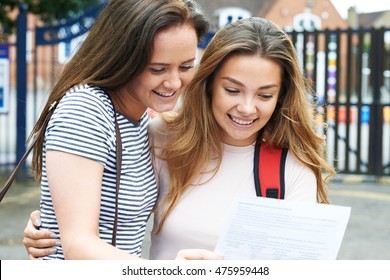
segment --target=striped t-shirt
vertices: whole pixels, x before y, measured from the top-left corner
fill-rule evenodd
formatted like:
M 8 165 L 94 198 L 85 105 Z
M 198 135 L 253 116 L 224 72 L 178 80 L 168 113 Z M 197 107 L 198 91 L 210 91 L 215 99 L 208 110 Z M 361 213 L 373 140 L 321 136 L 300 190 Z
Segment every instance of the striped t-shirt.
M 51 150 L 61 151 L 85 157 L 98 162 L 104 166 L 99 223 L 100 238 L 110 244 L 111 242 L 114 219 L 116 183 L 116 139 L 114 113 L 112 104 L 106 93 L 99 88 L 88 85 L 82 85 L 73 88 L 63 97 L 54 112 L 46 130 L 43 151 L 43 166 L 41 186 L 41 206 L 42 229 L 46 229 L 60 235 L 47 180 L 46 167 L 46 151 Z M 119 196 L 119 207 L 116 246 L 134 255 L 140 256 L 145 232 L 146 222 L 155 204 L 157 196 L 157 188 L 149 150 L 147 126 L 150 119 L 146 112 L 138 123 L 130 120 L 119 113 L 116 113 L 121 134 L 122 146 L 122 166 Z M 60 244 L 55 255 L 50 255 L 45 259 L 64 259 L 63 252 Z

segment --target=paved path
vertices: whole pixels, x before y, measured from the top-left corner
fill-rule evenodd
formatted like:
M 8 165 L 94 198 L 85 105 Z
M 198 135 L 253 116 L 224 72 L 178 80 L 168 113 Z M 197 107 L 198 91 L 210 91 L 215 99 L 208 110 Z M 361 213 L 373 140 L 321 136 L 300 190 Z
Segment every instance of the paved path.
M 351 215 L 339 254 L 337 259 L 368 260 L 377 260 L 381 259 L 390 260 L 390 184 L 385 184 L 361 183 L 343 184 L 335 183 L 334 189 L 331 193 L 330 198 L 332 204 L 350 206 L 351 208 Z
M 338 257 L 338 259 L 363 260 L 376 260 L 383 259 L 390 260 L 390 184 L 363 183 L 358 180 L 349 180 L 349 183 L 338 181 L 334 182 L 329 197 L 331 203 L 337 205 L 352 206 L 351 216 L 343 241 Z M 22 260 L 27 258 L 25 250 L 22 244 L 22 237 L 24 228 L 30 212 L 39 207 L 39 187 L 31 181 L 22 186 L 15 184 L 11 189 L 0 206 L 0 259 Z M 148 247 L 150 239 L 146 239 L 145 246 Z

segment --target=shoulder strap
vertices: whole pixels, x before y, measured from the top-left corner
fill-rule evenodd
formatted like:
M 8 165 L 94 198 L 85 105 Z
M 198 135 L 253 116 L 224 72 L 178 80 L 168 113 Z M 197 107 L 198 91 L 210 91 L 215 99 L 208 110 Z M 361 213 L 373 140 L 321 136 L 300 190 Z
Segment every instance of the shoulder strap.
M 0 202 L 1 202 L 12 184 L 16 177 L 20 169 L 37 142 L 44 134 L 47 125 L 52 115 L 57 104 L 56 100 L 50 107 L 47 115 L 42 126 L 39 130 L 35 136 L 33 140 L 22 157 L 19 161 L 14 170 L 11 174 L 10 176 L 1 190 L 0 195 Z
M 285 168 L 285 163 L 288 149 L 284 148 L 272 148 L 264 142 L 261 144 L 259 139 L 256 143 L 254 157 L 254 177 L 256 192 L 257 196 L 273 198 L 280 199 L 284 199 L 285 191 L 285 180 L 284 176 Z
M 111 242 L 113 246 L 116 246 L 116 236 L 117 232 L 118 216 L 118 202 L 119 198 L 120 178 L 121 174 L 122 152 L 122 144 L 120 131 L 119 126 L 116 115 L 115 106 L 114 108 L 114 103 L 112 103 L 114 110 L 115 121 L 116 137 L 116 188 L 115 209 L 114 225 L 113 229 L 112 242 Z

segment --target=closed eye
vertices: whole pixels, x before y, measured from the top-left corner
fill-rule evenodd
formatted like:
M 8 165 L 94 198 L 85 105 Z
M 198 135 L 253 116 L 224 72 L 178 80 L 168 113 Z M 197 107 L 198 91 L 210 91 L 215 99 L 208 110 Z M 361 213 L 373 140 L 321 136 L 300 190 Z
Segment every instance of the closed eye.
M 194 65 L 184 65 L 179 67 L 181 71 L 185 72 L 190 70 L 190 69 L 194 68 Z
M 231 94 L 235 94 L 239 93 L 239 90 L 238 90 L 234 88 L 224 88 L 227 93 Z
M 164 67 L 152 67 L 148 69 L 153 73 L 157 74 L 166 72 L 168 68 Z M 180 71 L 185 72 L 189 71 L 190 70 L 195 67 L 192 65 L 184 65 L 179 67 Z
M 268 100 L 273 98 L 275 96 L 272 94 L 259 94 L 258 97 L 264 100 Z
M 165 72 L 167 68 L 163 67 L 158 67 L 160 68 L 154 67 L 153 68 L 149 68 L 149 69 L 152 73 L 156 73 L 156 74 Z

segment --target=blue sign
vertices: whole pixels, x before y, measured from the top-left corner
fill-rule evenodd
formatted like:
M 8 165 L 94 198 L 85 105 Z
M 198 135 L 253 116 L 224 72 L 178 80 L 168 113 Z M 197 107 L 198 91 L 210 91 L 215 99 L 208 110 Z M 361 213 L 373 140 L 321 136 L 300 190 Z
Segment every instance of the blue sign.
M 96 7 L 91 9 L 87 11 L 81 16 L 79 18 L 67 21 L 66 23 L 54 26 L 42 27 L 36 27 L 35 39 L 36 45 L 50 45 L 57 44 L 61 42 L 68 42 L 75 38 L 80 36 L 88 32 L 91 27 L 105 4 L 101 4 Z
M 9 57 L 9 49 L 8 45 L 2 44 L 0 44 L 0 59 L 3 58 L 8 59 Z
M 4 94 L 4 88 L 1 88 L 0 86 L 0 110 L 5 107 Z
M 0 44 L 0 113 L 4 113 L 8 112 L 9 94 L 9 81 L 10 77 L 9 72 L 9 46 L 4 44 Z
M 215 34 L 215 32 L 208 32 L 205 36 L 201 38 L 199 45 L 198 43 L 198 48 L 205 49 Z

